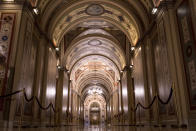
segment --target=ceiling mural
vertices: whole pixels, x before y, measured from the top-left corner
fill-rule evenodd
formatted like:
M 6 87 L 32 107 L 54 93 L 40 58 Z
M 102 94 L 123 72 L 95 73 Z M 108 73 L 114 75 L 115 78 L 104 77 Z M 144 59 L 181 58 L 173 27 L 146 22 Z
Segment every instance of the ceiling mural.
M 72 45 L 68 48 L 66 54 L 65 52 L 66 63 L 66 67 L 67 69 L 71 69 L 71 68 L 80 58 L 84 58 L 85 56 L 96 55 L 104 56 L 112 60 L 118 66 L 119 70 L 123 68 L 125 65 L 125 59 L 123 50 L 116 44 L 112 41 L 102 37 L 87 37 L 75 43 L 71 44 Z
M 115 8 L 108 4 L 83 4 L 85 5 L 80 5 L 77 7 L 70 9 L 67 10 L 64 16 L 63 16 L 58 20 L 58 24 L 56 25 L 55 26 L 52 36 L 54 44 L 57 45 L 60 41 L 62 37 L 70 27 L 70 24 L 72 24 L 83 19 L 89 18 L 93 18 L 94 16 L 95 20 L 98 15 L 100 17 L 98 18 L 108 19 L 108 21 L 112 21 L 115 23 L 120 23 L 120 24 L 128 34 L 130 37 L 133 44 L 136 44 L 137 41 L 139 36 L 138 37 L 137 27 L 134 25 L 136 25 L 132 18 L 125 12 L 116 7 Z
M 62 2 L 58 2 L 62 4 L 63 3 L 64 3 L 68 4 L 72 2 L 74 0 L 63 0 L 65 1 L 59 0 L 36 0 L 36 1 L 39 1 L 39 6 L 40 10 L 44 11 L 43 10 L 47 7 L 47 4 L 48 6 L 50 2 L 51 3 L 54 1 L 60 1 Z M 147 10 L 151 10 L 149 9 L 153 7 L 153 2 L 156 1 L 154 2 L 158 1 L 162 1 L 160 0 L 139 0 L 137 1 L 141 1 L 141 3 L 145 6 Z M 121 1 L 119 0 L 113 0 L 116 2 Z M 129 3 L 129 0 L 123 0 L 125 1 Z M 31 1 L 35 1 L 35 0 L 30 0 Z
M 77 38 L 87 35 L 98 34 L 106 35 L 107 36 L 111 36 L 111 34 L 110 34 L 104 30 L 103 29 L 93 28 L 94 29 L 89 29 L 80 34 Z
M 92 4 L 88 6 L 85 11 L 86 14 L 94 16 L 98 16 L 102 15 L 105 11 L 104 7 L 99 4 Z
M 72 29 L 78 28 L 78 27 L 82 28 L 97 29 L 102 29 L 102 31 L 103 33 L 104 30 L 103 29 L 114 30 L 119 30 L 117 27 L 110 23 L 106 21 L 102 20 L 95 20 L 91 19 L 93 20 L 87 20 L 80 23 L 73 28 Z
M 78 87 L 77 90 L 79 94 L 81 94 L 84 88 L 90 85 L 98 85 L 104 87 L 110 92 L 112 92 L 114 89 L 115 91 L 113 83 L 111 83 L 111 81 L 106 77 L 102 74 L 96 74 L 96 76 L 91 75 L 93 74 L 89 74 L 81 78 L 81 80 L 76 83 L 78 84 L 77 87 Z M 108 93 L 107 94 L 108 96 Z

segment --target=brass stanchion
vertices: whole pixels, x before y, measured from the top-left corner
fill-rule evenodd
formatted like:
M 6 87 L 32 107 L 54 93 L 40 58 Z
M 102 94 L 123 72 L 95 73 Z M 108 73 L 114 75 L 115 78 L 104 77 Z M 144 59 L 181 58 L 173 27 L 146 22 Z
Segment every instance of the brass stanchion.
M 140 128 L 141 122 L 141 118 L 140 109 L 141 111 L 140 106 L 138 106 L 139 110 L 139 127 L 140 131 L 141 131 L 141 126 Z
M 20 122 L 19 131 L 21 131 L 22 123 L 23 119 L 24 105 L 24 99 L 25 87 L 22 91 L 23 94 L 20 96 L 21 100 L 22 100 L 20 112 Z
M 51 116 L 51 106 L 50 109 L 50 127 L 52 127 L 51 124 L 52 121 Z
M 175 83 L 173 81 L 172 86 L 174 97 L 174 98 L 176 105 L 175 103 L 176 107 L 176 114 L 175 112 L 177 119 L 177 123 L 179 126 L 179 115 L 180 115 L 179 111 L 179 107 L 177 103 L 176 93 L 175 88 Z

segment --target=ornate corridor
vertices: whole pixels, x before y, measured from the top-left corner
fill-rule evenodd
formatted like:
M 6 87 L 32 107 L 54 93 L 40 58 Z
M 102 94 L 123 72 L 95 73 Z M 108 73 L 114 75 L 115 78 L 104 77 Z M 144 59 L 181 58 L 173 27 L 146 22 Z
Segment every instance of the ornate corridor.
M 175 130 L 182 131 L 196 131 L 196 125 L 196 20 L 196 0 L 0 0 L 0 130 L 7 131 L 16 131 L 35 130 L 43 131 L 47 130 L 56 131 L 71 130 L 116 131 L 120 130 L 131 131 L 171 131 Z

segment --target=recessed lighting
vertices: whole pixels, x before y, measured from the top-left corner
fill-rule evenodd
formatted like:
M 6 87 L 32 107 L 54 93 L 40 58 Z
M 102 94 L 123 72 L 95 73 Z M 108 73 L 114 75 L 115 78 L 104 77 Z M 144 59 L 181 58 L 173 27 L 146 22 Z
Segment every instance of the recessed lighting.
M 158 10 L 158 9 L 154 7 L 152 10 L 152 14 L 156 14 Z

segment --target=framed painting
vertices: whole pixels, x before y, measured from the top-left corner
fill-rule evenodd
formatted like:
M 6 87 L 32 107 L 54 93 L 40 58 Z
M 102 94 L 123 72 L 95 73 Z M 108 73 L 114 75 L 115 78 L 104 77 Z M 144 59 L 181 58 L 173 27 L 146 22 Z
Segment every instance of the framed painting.
M 195 110 L 196 108 L 196 58 L 196 44 L 194 35 L 194 31 L 192 22 L 191 11 L 188 0 L 183 0 L 179 7 L 178 8 L 176 13 L 177 15 L 179 31 L 181 43 L 182 51 L 183 55 L 184 65 L 186 76 L 187 85 L 189 98 L 190 108 L 191 110 Z
M 8 69 L 9 63 L 9 59 L 11 48 L 13 35 L 14 33 L 14 29 L 16 14 L 14 13 L 4 13 L 0 14 L 0 21 L 1 19 L 0 26 L 0 95 L 4 95 L 6 90 L 8 77 L 8 73 L 9 67 Z M 3 108 L 3 101 L 1 98 L 0 103 L 0 112 Z

